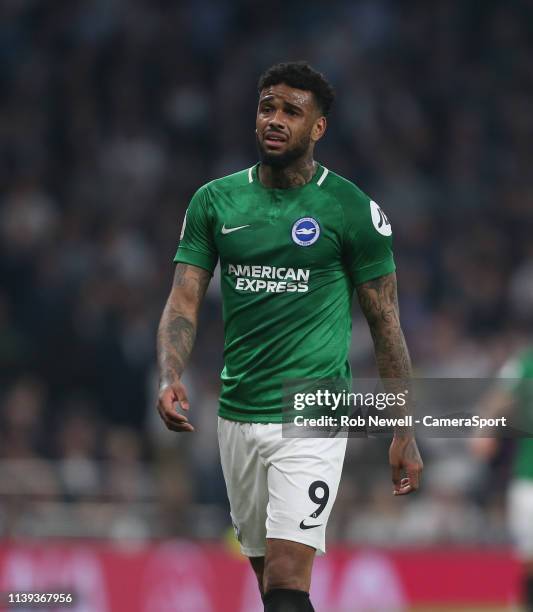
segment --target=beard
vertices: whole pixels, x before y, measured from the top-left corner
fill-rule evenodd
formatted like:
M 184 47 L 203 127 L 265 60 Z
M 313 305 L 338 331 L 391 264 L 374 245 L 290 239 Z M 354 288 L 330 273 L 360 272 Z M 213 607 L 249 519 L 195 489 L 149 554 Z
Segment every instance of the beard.
M 287 167 L 291 164 L 305 155 L 309 148 L 311 140 L 310 134 L 305 136 L 299 141 L 290 148 L 286 149 L 284 153 L 271 153 L 266 151 L 259 139 L 258 135 L 256 133 L 256 144 L 260 160 L 262 164 L 275 168 L 282 169 Z

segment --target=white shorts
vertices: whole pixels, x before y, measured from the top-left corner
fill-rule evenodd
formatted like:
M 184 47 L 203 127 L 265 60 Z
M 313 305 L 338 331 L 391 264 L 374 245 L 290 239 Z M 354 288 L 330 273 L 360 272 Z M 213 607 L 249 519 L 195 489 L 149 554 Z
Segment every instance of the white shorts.
M 328 438 L 282 438 L 282 425 L 240 422 L 218 418 L 218 434 L 222 466 L 230 504 L 231 517 L 243 554 L 249 557 L 265 556 L 266 538 L 283 539 L 303 543 L 316 549 L 318 554 L 325 553 L 325 534 L 327 522 L 338 490 L 347 443 L 346 437 Z
M 516 479 L 511 482 L 508 494 L 508 509 L 509 527 L 515 546 L 518 555 L 525 560 L 533 560 L 533 480 L 523 479 Z

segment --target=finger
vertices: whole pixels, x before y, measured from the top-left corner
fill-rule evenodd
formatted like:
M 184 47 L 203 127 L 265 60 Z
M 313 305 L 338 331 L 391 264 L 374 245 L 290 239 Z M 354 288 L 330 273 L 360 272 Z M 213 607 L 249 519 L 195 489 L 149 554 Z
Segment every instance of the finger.
M 195 428 L 189 423 L 183 423 L 185 424 L 177 425 L 171 424 L 167 427 L 172 431 L 179 432 L 194 432 Z
M 178 425 L 174 423 L 170 422 L 165 422 L 166 425 L 169 430 L 176 432 L 194 432 L 195 430 L 193 426 L 189 423 L 183 423 Z
M 407 470 L 407 475 L 409 482 L 413 489 L 413 490 L 417 490 L 419 488 L 420 480 L 420 472 L 418 466 L 413 466 L 411 467 L 407 467 L 406 472 Z
M 400 489 L 401 485 L 401 469 L 399 466 L 395 465 L 391 465 L 391 471 L 392 481 L 394 485 L 394 489 L 395 491 Z
M 401 485 L 397 489 L 395 486 L 394 495 L 409 495 L 409 493 L 413 493 L 418 490 L 419 484 L 418 476 L 418 472 L 416 472 L 417 480 L 413 481 L 409 475 L 407 478 L 402 478 Z
M 194 430 L 194 428 L 185 416 L 176 413 L 168 415 L 167 414 L 163 415 L 163 419 L 167 427 L 176 431 L 181 431 L 183 427 L 188 430 Z
M 181 385 L 175 388 L 175 392 L 176 398 L 180 405 L 183 410 L 189 410 L 189 403 L 186 390 L 185 391 L 185 386 Z
M 187 420 L 187 416 L 180 412 L 178 403 L 174 401 L 169 405 L 164 405 L 160 402 L 158 405 L 158 410 L 161 416 L 164 420 L 169 419 L 178 421 Z
M 396 496 L 400 496 L 409 494 L 415 491 L 415 490 L 409 482 L 405 485 L 400 487 L 399 489 L 395 490 L 393 494 Z
M 188 422 L 187 416 L 176 411 L 178 410 L 173 408 L 168 411 L 164 411 L 164 417 L 165 421 L 173 422 L 175 425 L 180 425 Z

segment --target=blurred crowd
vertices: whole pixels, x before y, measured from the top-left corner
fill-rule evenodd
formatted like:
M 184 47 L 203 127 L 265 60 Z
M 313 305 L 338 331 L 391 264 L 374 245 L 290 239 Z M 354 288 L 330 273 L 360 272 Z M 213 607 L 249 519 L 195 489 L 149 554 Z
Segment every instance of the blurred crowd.
M 215 441 L 217 398 L 223 343 L 219 289 L 216 273 L 203 307 L 197 343 L 187 375 L 196 434 L 179 436 L 165 431 L 155 412 L 155 331 L 173 274 L 172 262 L 187 201 L 201 183 L 255 164 L 254 120 L 257 76 L 273 62 L 303 58 L 328 75 L 338 94 L 326 138 L 317 147 L 317 160 L 355 182 L 384 208 L 393 225 L 403 325 L 418 376 L 490 376 L 533 331 L 533 112 L 533 50 L 528 28 L 533 18 L 533 5 L 526 0 L 441 2 L 375 0 L 291 3 L 274 0 L 265 5 L 247 0 L 55 0 L 3 0 L 0 4 L 0 513 L 0 535 L 57 535 L 162 536 L 186 534 L 217 538 L 228 523 L 224 490 Z M 422 441 L 427 466 L 424 491 L 408 507 L 391 501 L 385 441 L 353 440 L 331 529 L 332 537 L 356 542 L 501 540 L 499 497 L 480 494 L 480 473 L 460 440 Z M 355 375 L 375 374 L 371 340 L 360 314 L 356 309 L 351 356 Z

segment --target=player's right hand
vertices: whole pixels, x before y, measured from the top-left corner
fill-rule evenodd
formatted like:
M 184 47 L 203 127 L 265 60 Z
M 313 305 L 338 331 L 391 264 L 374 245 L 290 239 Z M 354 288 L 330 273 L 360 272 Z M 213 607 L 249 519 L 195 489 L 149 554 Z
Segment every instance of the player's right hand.
M 162 419 L 169 430 L 179 432 L 193 432 L 194 428 L 189 422 L 187 416 L 181 413 L 180 410 L 189 411 L 189 404 L 185 387 L 180 381 L 176 381 L 171 384 L 163 384 L 160 389 L 157 408 Z

